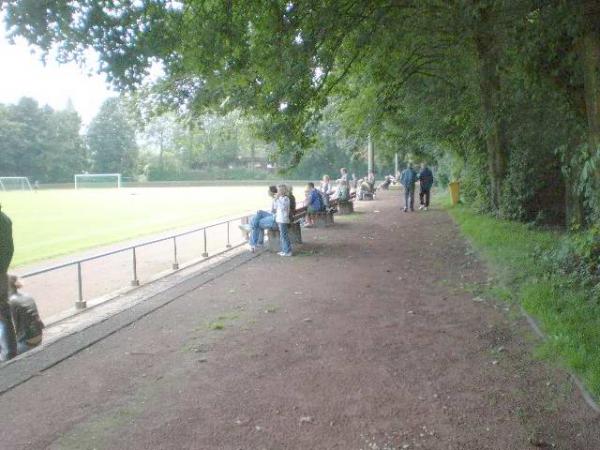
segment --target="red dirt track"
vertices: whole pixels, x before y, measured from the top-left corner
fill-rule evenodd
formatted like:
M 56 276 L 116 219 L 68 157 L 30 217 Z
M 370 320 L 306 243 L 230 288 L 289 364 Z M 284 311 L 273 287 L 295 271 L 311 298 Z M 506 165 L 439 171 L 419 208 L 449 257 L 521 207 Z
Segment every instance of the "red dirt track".
M 564 372 L 532 358 L 535 341 L 524 320 L 504 303 L 473 301 L 473 290 L 489 277 L 445 212 L 402 213 L 399 192 L 385 192 L 372 202 L 358 203 L 356 215 L 337 218 L 334 228 L 305 230 L 305 243 L 292 259 L 265 254 L 182 297 L 0 396 L 0 448 L 5 449 L 452 449 L 600 449 L 599 419 L 587 406 Z

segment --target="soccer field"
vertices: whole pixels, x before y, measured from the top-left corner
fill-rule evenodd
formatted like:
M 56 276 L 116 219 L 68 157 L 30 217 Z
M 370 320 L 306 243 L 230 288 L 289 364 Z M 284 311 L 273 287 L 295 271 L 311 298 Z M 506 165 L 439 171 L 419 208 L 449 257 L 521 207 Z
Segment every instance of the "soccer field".
M 15 253 L 11 267 L 18 266 L 99 246 L 172 229 L 200 224 L 258 209 L 265 209 L 269 204 L 266 185 L 258 186 L 233 186 L 141 188 L 62 190 L 41 190 L 37 192 L 0 192 L 1 209 L 12 219 L 15 244 Z M 302 190 L 296 188 L 297 195 Z

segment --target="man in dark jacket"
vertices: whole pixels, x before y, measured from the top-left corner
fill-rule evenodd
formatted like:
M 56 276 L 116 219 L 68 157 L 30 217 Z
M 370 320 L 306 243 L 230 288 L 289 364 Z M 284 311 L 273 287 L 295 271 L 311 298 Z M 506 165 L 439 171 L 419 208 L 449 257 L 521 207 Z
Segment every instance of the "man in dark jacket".
M 420 184 L 420 191 L 419 195 L 420 199 L 420 205 L 419 209 L 427 211 L 430 203 L 430 192 L 433 185 L 433 175 L 431 171 L 427 166 L 427 165 L 424 161 L 421 165 L 421 170 L 418 177 Z
M 16 356 L 16 341 L 14 328 L 12 322 L 8 298 L 8 270 L 14 251 L 12 232 L 12 223 L 8 216 L 1 211 L 1 204 L 0 207 L 0 361 L 6 361 Z
M 404 188 L 404 195 L 405 201 L 404 212 L 407 212 L 409 207 L 411 211 L 414 211 L 414 201 L 415 185 L 417 178 L 417 174 L 413 168 L 412 163 L 408 163 L 407 167 L 401 174 L 400 178 L 400 182 Z

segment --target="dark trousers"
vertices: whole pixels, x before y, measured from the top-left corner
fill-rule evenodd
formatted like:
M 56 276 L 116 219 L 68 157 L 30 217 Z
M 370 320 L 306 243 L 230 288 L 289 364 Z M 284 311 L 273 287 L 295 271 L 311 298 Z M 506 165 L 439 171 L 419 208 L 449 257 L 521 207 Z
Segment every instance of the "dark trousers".
M 414 210 L 414 198 L 415 194 L 414 190 L 414 186 L 412 187 L 405 187 L 404 189 L 405 207 L 403 207 L 407 210 L 410 208 L 411 211 Z
M 420 191 L 419 195 L 420 199 L 420 205 L 422 205 L 426 207 L 429 207 L 430 201 L 430 189 L 425 189 L 421 188 Z

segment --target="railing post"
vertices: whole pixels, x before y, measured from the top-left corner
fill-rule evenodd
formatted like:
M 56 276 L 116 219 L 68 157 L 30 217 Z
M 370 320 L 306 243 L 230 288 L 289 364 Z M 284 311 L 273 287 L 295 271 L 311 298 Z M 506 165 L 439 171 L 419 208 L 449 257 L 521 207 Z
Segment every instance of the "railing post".
M 137 274 L 137 265 L 136 250 L 136 246 L 132 247 L 132 258 L 133 278 L 130 285 L 134 286 L 139 286 L 139 282 Z
M 205 258 L 208 257 L 207 246 L 207 241 L 206 228 L 204 228 L 203 231 L 204 248 L 204 252 L 200 255 Z
M 227 241 L 226 248 L 230 248 L 232 247 L 230 241 L 230 221 L 227 221 Z
M 78 262 L 77 265 L 78 290 L 78 300 L 79 301 L 75 302 L 75 307 L 77 310 L 81 310 L 87 308 L 87 304 L 83 299 L 82 277 L 81 262 Z
M 179 269 L 178 257 L 177 252 L 177 247 L 176 236 L 174 236 L 173 239 L 173 245 L 174 257 L 174 261 L 172 265 L 172 269 L 175 270 Z

